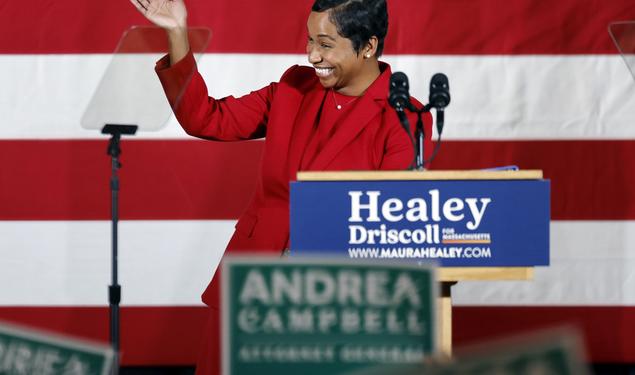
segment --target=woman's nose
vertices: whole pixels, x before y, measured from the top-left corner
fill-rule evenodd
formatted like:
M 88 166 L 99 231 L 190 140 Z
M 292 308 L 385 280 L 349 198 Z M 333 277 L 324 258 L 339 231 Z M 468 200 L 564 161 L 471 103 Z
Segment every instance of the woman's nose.
M 313 46 L 308 46 L 307 49 L 308 59 L 309 63 L 314 64 L 318 63 L 322 61 L 322 58 L 317 49 L 312 47 Z

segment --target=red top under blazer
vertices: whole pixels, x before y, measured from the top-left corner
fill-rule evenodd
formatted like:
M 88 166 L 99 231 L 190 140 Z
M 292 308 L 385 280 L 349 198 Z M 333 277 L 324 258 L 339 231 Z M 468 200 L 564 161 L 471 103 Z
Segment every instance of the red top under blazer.
M 239 98 L 231 97 L 215 99 L 208 96 L 207 88 L 196 67 L 196 63 L 191 53 L 170 67 L 168 55 L 157 63 L 156 70 L 177 119 L 187 133 L 196 137 L 220 141 L 236 141 L 266 137 L 259 178 L 255 193 L 248 207 L 239 219 L 234 233 L 227 247 L 227 252 L 251 251 L 274 252 L 278 254 L 289 245 L 289 182 L 295 180 L 302 156 L 311 135 L 324 98 L 328 91 L 320 83 L 313 68 L 296 65 L 288 69 L 279 81 Z M 391 69 L 386 63 L 380 63 L 381 74 L 340 120 L 337 129 L 311 164 L 310 170 L 402 170 L 408 168 L 413 159 L 414 151 L 410 140 L 402 127 L 393 109 L 388 106 L 387 98 Z M 214 279 L 203 294 L 203 300 L 209 307 L 217 307 L 219 299 Z M 427 113 L 423 119 L 427 136 L 425 148 L 429 152 L 432 148 L 431 137 L 432 117 Z M 412 129 L 416 122 L 416 116 L 411 114 L 409 118 Z

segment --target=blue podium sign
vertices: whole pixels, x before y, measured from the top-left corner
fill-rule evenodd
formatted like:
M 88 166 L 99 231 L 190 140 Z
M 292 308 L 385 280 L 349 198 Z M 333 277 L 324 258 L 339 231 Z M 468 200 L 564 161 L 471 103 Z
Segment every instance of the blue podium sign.
M 545 266 L 549 264 L 550 185 L 548 180 L 423 180 L 401 181 L 305 181 L 292 183 L 290 193 L 291 255 L 323 255 L 362 259 L 409 260 L 414 262 L 433 261 L 442 266 L 455 267 L 490 267 Z

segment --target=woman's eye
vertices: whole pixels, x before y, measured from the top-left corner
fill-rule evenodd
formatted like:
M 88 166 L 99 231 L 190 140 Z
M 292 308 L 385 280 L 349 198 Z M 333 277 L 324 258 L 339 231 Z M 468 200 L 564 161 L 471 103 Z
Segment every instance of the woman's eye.
M 331 46 L 327 44 L 322 43 L 321 46 L 321 47 L 326 48 L 331 48 Z

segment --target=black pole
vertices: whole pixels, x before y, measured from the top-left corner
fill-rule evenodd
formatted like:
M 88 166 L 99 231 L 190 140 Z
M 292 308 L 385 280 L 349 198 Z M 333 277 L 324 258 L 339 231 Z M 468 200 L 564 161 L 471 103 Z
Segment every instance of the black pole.
M 119 162 L 120 146 L 120 134 L 113 134 L 109 144 L 108 150 L 112 160 L 111 165 L 111 177 L 110 181 L 111 195 L 111 214 L 112 220 L 111 231 L 112 235 L 111 282 L 109 289 L 110 323 L 110 338 L 114 353 L 114 360 L 112 374 L 117 375 L 119 367 L 119 359 L 120 341 L 119 334 L 120 330 L 119 319 L 119 306 L 121 298 L 121 288 L 118 282 L 118 206 L 119 184 L 118 170 L 121 166 Z
M 118 172 L 121 167 L 119 157 L 121 153 L 120 140 L 122 134 L 133 135 L 137 129 L 137 125 L 112 125 L 108 124 L 102 129 L 102 133 L 111 135 L 107 152 L 111 157 L 111 176 L 110 180 L 111 200 L 111 231 L 112 235 L 111 240 L 112 247 L 111 268 L 111 283 L 109 289 L 110 335 L 110 342 L 114 353 L 113 364 L 111 374 L 118 375 L 119 371 L 120 333 L 120 315 L 121 287 L 118 283 L 118 228 L 119 214 L 118 205 L 120 185 Z
M 428 112 L 430 110 L 424 106 L 424 109 L 416 111 L 417 115 L 417 121 L 415 129 L 415 134 L 416 146 L 415 150 L 416 154 L 416 165 L 415 169 L 420 171 L 425 169 L 425 164 L 424 144 L 425 136 L 425 131 L 423 126 L 422 115 L 424 111 Z

